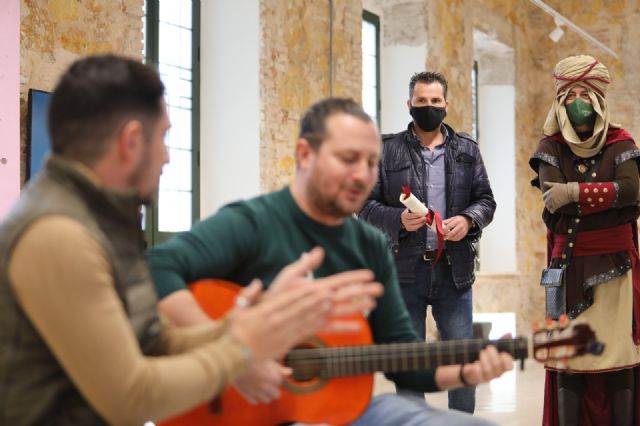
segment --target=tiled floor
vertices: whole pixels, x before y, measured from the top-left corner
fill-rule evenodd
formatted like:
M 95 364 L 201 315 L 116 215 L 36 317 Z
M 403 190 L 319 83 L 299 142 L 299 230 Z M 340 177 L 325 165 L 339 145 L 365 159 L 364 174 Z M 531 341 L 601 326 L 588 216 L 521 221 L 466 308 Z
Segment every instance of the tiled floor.
M 505 374 L 501 377 L 478 387 L 476 394 L 476 415 L 492 420 L 503 426 L 541 426 L 541 421 L 544 379 L 544 370 L 541 365 L 533 361 L 527 360 L 523 371 L 519 371 L 519 363 L 516 369 Z M 447 392 L 441 392 L 427 395 L 427 401 L 432 405 L 443 409 L 447 409 Z M 376 376 L 374 393 L 380 393 L 394 391 L 393 385 L 380 374 Z

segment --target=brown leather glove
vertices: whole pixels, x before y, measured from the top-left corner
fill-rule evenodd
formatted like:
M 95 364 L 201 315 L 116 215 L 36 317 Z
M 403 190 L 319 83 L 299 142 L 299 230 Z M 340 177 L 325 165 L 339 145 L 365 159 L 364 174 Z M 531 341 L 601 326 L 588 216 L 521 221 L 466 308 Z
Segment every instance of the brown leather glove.
M 570 203 L 579 201 L 579 186 L 578 182 L 558 183 L 560 182 L 544 182 L 544 185 L 550 187 L 543 195 L 545 206 L 551 213 L 553 213 L 560 208 Z

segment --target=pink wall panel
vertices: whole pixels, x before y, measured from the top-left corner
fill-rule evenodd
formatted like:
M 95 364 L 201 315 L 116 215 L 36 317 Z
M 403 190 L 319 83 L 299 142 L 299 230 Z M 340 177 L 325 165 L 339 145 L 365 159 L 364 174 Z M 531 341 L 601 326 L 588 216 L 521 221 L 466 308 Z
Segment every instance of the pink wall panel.
M 20 189 L 20 125 L 19 96 L 20 50 L 20 0 L 2 0 L 3 5 L 0 9 L 0 54 L 0 221 L 18 197 Z

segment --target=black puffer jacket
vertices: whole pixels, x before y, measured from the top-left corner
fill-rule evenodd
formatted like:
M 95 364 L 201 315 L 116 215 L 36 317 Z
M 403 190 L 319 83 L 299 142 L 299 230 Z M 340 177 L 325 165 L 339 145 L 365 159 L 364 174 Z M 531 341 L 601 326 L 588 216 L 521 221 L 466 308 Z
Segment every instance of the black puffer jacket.
M 426 247 L 426 227 L 414 232 L 402 231 L 400 216 L 405 207 L 400 202 L 401 186 L 410 184 L 412 192 L 421 200 L 426 202 L 427 198 L 425 169 L 424 160 L 420 152 L 419 141 L 413 134 L 410 123 L 408 130 L 393 135 L 382 135 L 383 145 L 378 181 L 364 206 L 358 216 L 379 228 L 386 234 L 395 257 L 400 282 L 413 282 L 416 261 L 422 256 Z M 444 217 L 463 215 L 472 219 L 473 225 L 466 237 L 458 242 L 446 241 L 445 248 L 451 264 L 454 281 L 457 288 L 462 289 L 470 287 L 475 279 L 474 271 L 475 245 L 483 228 L 491 222 L 496 206 L 488 178 L 480 152 L 476 143 L 469 135 L 456 132 L 445 124 L 449 137 L 445 145 L 446 198 L 447 208 Z

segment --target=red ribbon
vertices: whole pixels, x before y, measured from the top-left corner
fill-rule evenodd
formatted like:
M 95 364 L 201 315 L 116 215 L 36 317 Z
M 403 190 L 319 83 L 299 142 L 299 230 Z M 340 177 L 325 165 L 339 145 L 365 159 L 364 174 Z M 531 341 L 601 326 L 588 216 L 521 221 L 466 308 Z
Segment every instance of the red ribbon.
M 428 226 L 429 225 L 430 227 L 435 219 L 436 231 L 438 243 L 437 244 L 437 252 L 435 260 L 434 259 L 434 264 L 436 264 L 441 256 L 444 244 L 444 236 L 442 220 L 441 214 L 433 210 L 429 209 L 429 212 L 426 217 Z
M 438 261 L 442 253 L 444 245 L 444 236 L 442 220 L 440 213 L 431 209 L 427 209 L 426 222 L 428 226 L 432 225 L 435 219 L 435 223 L 437 238 L 437 253 L 433 263 L 435 265 Z M 401 189 L 406 198 L 411 197 L 411 192 L 410 185 L 402 185 Z

